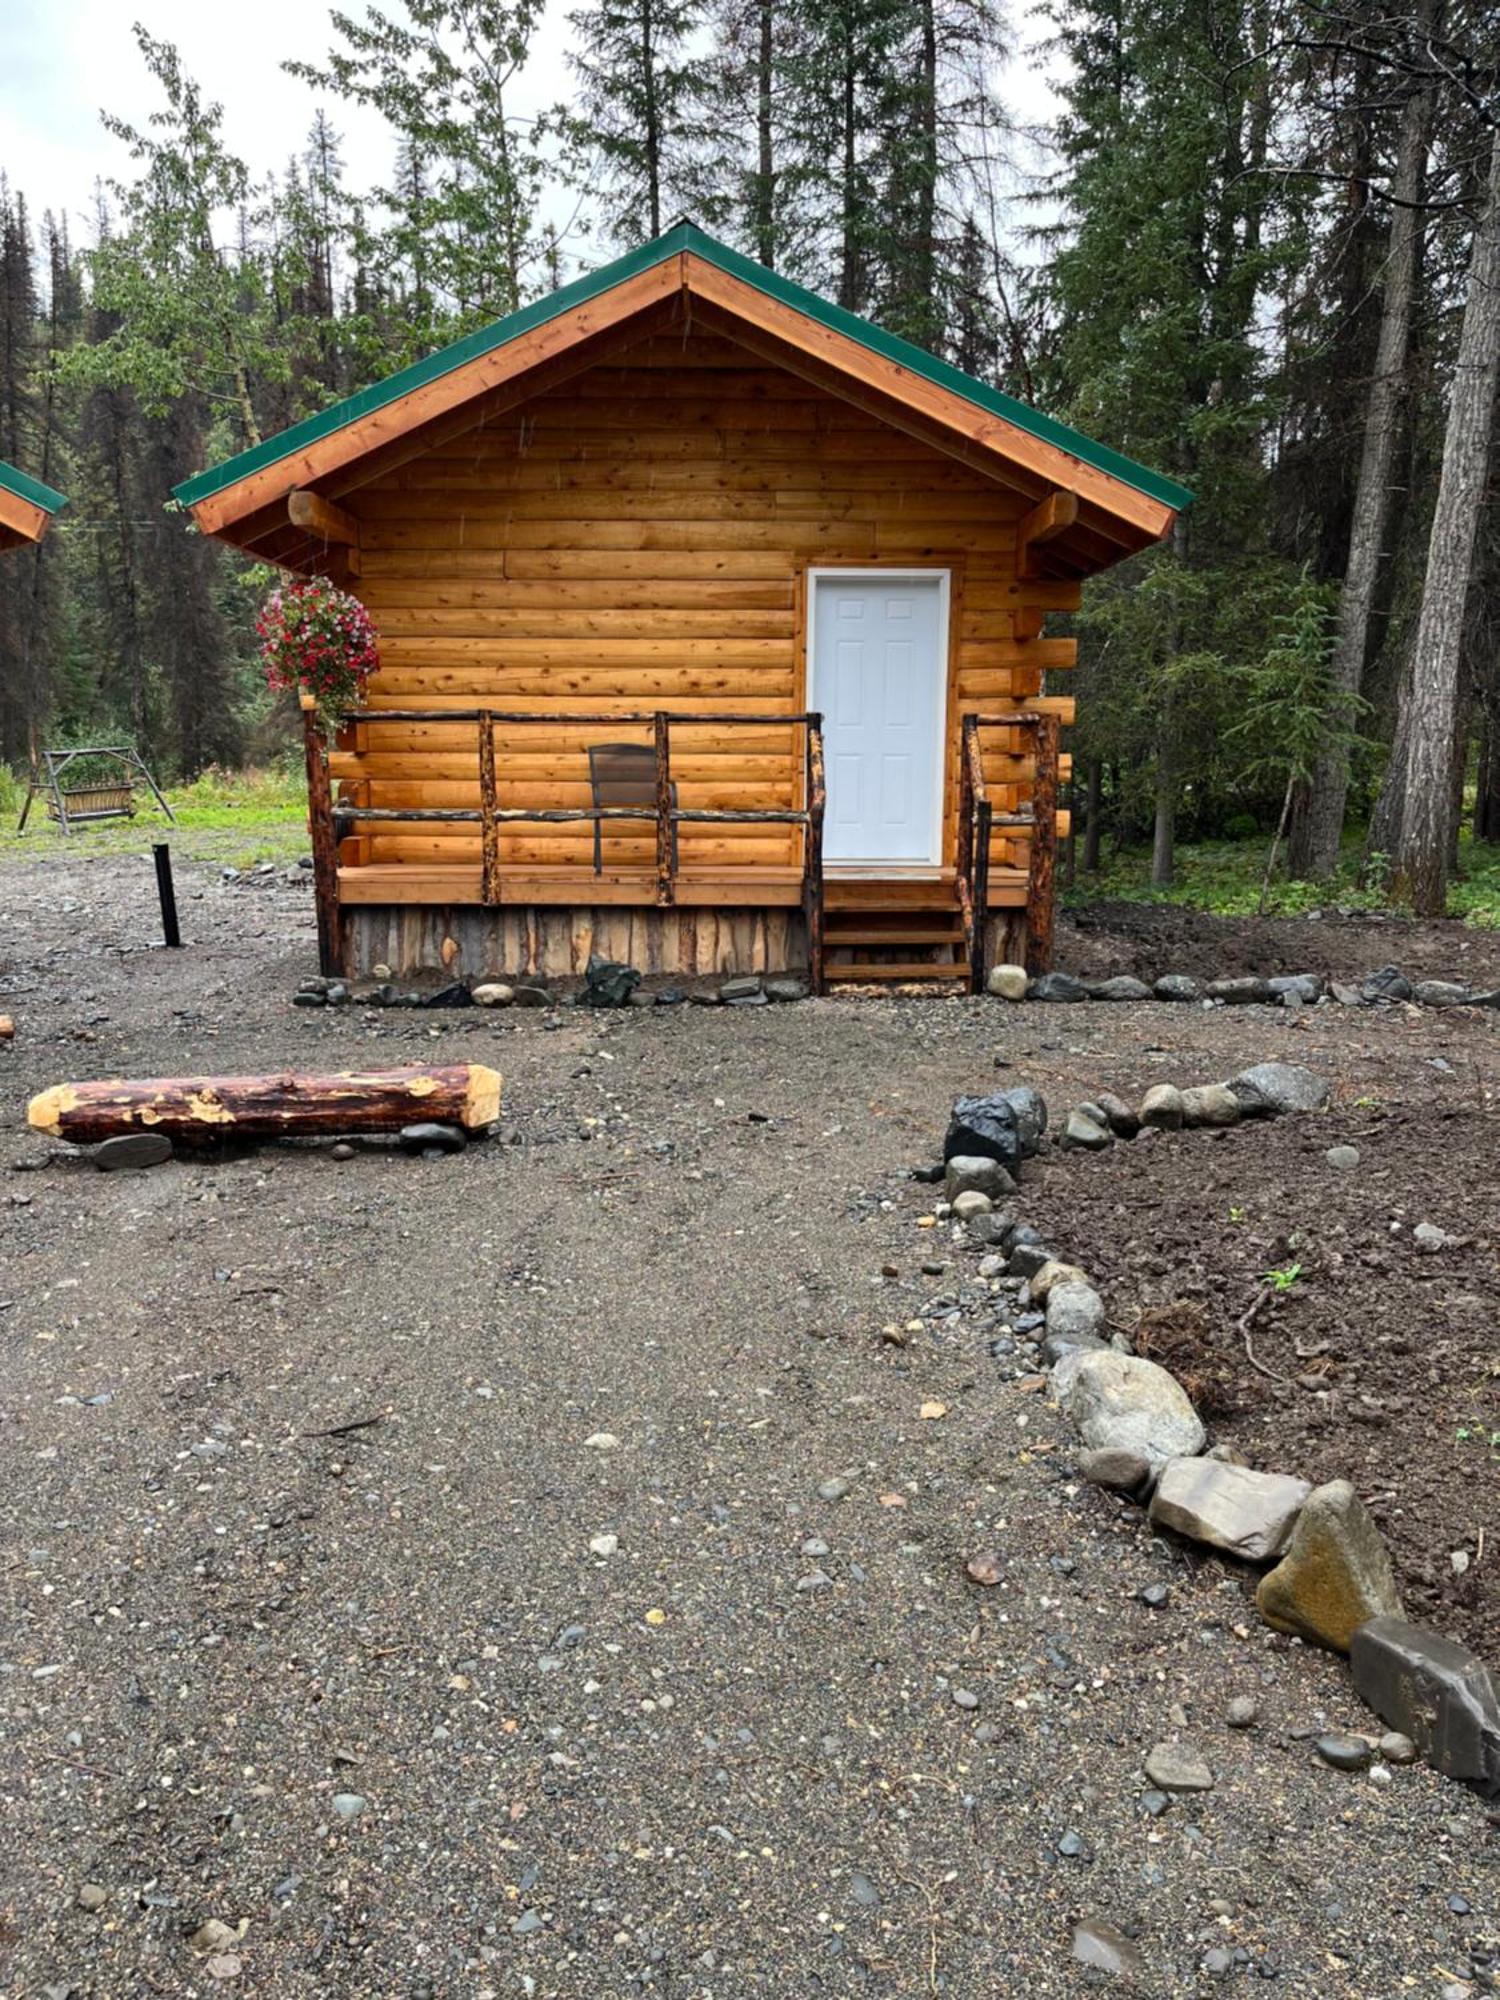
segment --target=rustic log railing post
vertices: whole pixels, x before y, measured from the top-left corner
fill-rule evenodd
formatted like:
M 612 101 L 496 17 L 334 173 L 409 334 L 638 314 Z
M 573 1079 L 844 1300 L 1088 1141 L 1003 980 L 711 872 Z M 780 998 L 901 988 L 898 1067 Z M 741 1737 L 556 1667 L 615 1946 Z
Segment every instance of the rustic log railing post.
M 670 906 L 675 900 L 674 825 L 670 770 L 670 726 L 667 712 L 657 711 L 654 716 L 657 905 L 663 907 Z
M 804 905 L 808 942 L 810 990 L 816 995 L 825 991 L 824 940 L 823 825 L 826 806 L 826 781 L 821 713 L 813 712 L 805 720 L 805 800 Z
M 317 698 L 305 694 L 299 697 L 302 709 L 309 824 L 312 851 L 320 973 L 335 977 L 344 971 L 341 907 L 339 902 L 338 861 L 327 753 L 319 724 Z
M 497 779 L 492 714 L 481 710 L 478 719 L 478 746 L 482 857 L 481 894 L 484 905 L 493 906 L 500 902 L 500 856 L 499 825 L 496 817 L 497 803 Z
M 955 885 L 965 937 L 966 955 L 972 968 L 974 960 L 975 938 L 973 898 L 974 823 L 976 807 L 970 746 L 977 737 L 978 724 L 974 715 L 964 715 L 961 725 L 959 772 L 960 785 L 958 809 Z
M 1059 757 L 1059 724 L 1056 715 L 1042 714 L 1035 719 L 1034 778 L 1032 808 L 1033 826 L 1031 842 L 1027 906 L 1027 970 L 1036 975 L 1052 969 Z

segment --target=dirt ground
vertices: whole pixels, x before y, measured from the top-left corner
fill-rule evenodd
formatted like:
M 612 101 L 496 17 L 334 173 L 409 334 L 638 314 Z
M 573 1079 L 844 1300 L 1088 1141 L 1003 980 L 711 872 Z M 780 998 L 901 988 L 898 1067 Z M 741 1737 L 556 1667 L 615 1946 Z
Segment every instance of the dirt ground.
M 1500 1973 L 1499 1834 L 1476 1799 L 1415 1766 L 1378 1781 L 1322 1766 L 1309 1734 L 1368 1725 L 1341 1664 L 1270 1633 L 1254 1618 L 1248 1574 L 1154 1538 L 1135 1509 L 1076 1480 L 1071 1431 L 995 1341 L 997 1300 L 906 1173 L 935 1152 L 955 1093 L 1026 1079 L 1059 1110 L 1095 1088 L 1213 1079 L 1264 1057 L 1305 1061 L 1335 1083 L 1327 1114 L 1057 1159 L 1024 1204 L 1100 1281 L 1118 1320 L 1186 1300 L 1156 1331 L 1200 1371 L 1216 1433 L 1280 1469 L 1351 1476 L 1382 1513 L 1414 1611 L 1493 1647 L 1499 1471 L 1476 1429 L 1496 1419 L 1495 1015 L 833 1000 L 786 1008 L 489 1014 L 291 1010 L 312 937 L 306 886 L 183 873 L 183 952 L 156 951 L 149 863 L 119 858 L 9 865 L 0 877 L 0 1004 L 19 1024 L 0 1061 L 2 1169 L 0 1216 L 0 1802 L 0 1996 L 639 1996 L 1213 1993 L 1227 1976 L 1310 1997 L 1438 1994 Z M 62 1077 L 426 1060 L 484 1059 L 506 1074 L 502 1131 L 454 1160 L 280 1148 L 106 1177 L 25 1132 L 25 1098 Z M 1360 973 L 1383 961 L 1500 984 L 1500 938 L 1341 921 L 1258 926 L 1275 969 Z M 1063 934 L 1060 963 L 1087 971 L 1193 969 L 1201 919 L 1117 912 Z M 1069 1963 L 1072 1923 L 1101 1916 L 1137 1938 L 1145 1972 L 1126 1982 Z M 1217 1782 L 1154 1816 L 1141 1763 L 1171 1738 L 1202 1752 Z M 1251 1325 L 1252 1365 L 1235 1325 L 1272 1267 L 1301 1271 Z M 1425 1219 L 1463 1240 L 1419 1258 L 1409 1229 Z M 1230 1731 L 1224 1709 L 1236 1694 L 1258 1700 L 1258 1725 Z M 1338 1177 L 1322 1156 L 1337 1141 L 1360 1148 L 1360 1170 Z M 992 1589 L 964 1575 L 981 1550 L 999 1557 Z

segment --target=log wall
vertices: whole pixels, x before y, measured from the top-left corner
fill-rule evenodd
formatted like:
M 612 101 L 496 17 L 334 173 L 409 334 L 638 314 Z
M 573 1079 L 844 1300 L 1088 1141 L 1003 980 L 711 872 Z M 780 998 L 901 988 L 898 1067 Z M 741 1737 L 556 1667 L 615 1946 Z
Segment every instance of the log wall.
M 368 689 L 369 707 L 499 707 L 559 717 L 553 726 L 496 732 L 500 805 L 588 805 L 586 743 L 650 732 L 568 728 L 563 716 L 611 707 L 765 713 L 766 728 L 673 729 L 672 765 L 682 807 L 750 808 L 800 805 L 800 735 L 772 719 L 805 706 L 805 570 L 820 565 L 948 566 L 952 573 L 947 859 L 954 857 L 959 717 L 963 710 L 1050 705 L 1070 719 L 1071 700 L 1042 697 L 1044 670 L 1072 665 L 1074 641 L 1040 636 L 1045 614 L 1077 605 L 1077 583 L 1017 579 L 1016 524 L 1032 501 L 715 335 L 648 338 L 619 358 L 344 495 L 342 505 L 360 521 L 360 591 L 382 634 L 382 667 Z M 333 774 L 356 805 L 476 806 L 479 792 L 473 725 L 360 725 L 353 750 L 334 755 Z M 685 825 L 680 837 L 684 870 L 800 867 L 799 829 Z M 340 858 L 346 863 L 479 864 L 477 826 L 385 825 L 349 837 Z M 582 825 L 503 829 L 502 867 L 591 866 L 592 828 Z M 1022 739 L 986 738 L 987 777 L 997 813 L 1018 809 L 1029 796 Z M 605 829 L 606 868 L 653 868 L 652 828 Z M 1024 840 L 996 835 L 994 866 L 1025 865 Z
M 756 907 L 690 909 L 608 906 L 493 908 L 404 904 L 347 909 L 344 924 L 345 972 L 362 978 L 384 963 L 402 976 L 427 967 L 472 980 L 524 976 L 582 976 L 592 952 L 632 966 L 644 973 L 691 977 L 807 969 L 806 925 L 800 910 Z

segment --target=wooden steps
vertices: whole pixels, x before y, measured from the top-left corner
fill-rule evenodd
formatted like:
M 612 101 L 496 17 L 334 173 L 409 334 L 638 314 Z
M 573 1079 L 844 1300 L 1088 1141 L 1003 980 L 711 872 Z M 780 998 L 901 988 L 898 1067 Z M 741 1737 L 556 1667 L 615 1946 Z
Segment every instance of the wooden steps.
M 969 984 L 970 973 L 962 921 L 951 880 L 931 879 L 907 882 L 836 881 L 829 883 L 825 919 L 824 977 L 831 984 Z

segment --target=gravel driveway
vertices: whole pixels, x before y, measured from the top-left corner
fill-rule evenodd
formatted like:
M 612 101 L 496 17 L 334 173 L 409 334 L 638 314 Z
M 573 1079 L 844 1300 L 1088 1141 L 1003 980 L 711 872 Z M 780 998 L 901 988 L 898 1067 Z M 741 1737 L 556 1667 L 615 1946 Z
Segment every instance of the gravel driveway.
M 584 1014 L 293 1012 L 287 997 L 311 962 L 309 894 L 183 879 L 184 952 L 155 951 L 149 869 L 117 858 L 8 867 L 0 884 L 0 1001 L 19 1025 L 0 1062 L 5 1124 L 0 1175 L 0 1799 L 0 2000 L 64 1995 L 615 1996 L 1193 1994 L 1264 1977 L 1286 1994 L 1384 1999 L 1497 1972 L 1497 1833 L 1475 1799 L 1418 1767 L 1352 1777 L 1317 1762 L 1309 1733 L 1368 1723 L 1342 1668 L 1259 1625 L 1244 1573 L 1160 1544 L 1129 1505 L 1074 1481 L 1071 1436 L 1044 1396 L 990 1354 L 970 1254 L 930 1228 L 906 1167 L 933 1154 L 953 1094 L 993 1081 L 997 1055 L 1061 1104 L 1097 1082 L 1154 1081 L 1163 1045 L 1199 1078 L 1271 1056 L 1343 1062 L 1397 1099 L 1495 1082 L 1494 1023 L 1445 1020 L 1454 1081 L 1417 1072 L 1407 1023 L 1323 1009 L 1309 1030 L 1265 1011 L 832 1000 L 782 1008 Z M 65 1077 L 472 1058 L 505 1072 L 501 1136 L 450 1160 L 281 1148 L 106 1177 L 25 1132 L 26 1096 Z M 1144 1756 L 1174 1738 L 1208 1760 L 1215 1789 L 1145 1810 Z M 1128 1981 L 1071 1964 L 1072 1924 L 1089 1915 L 1136 1936 L 1145 1974 Z M 980 1550 L 998 1553 L 1000 1582 L 980 1589 L 963 1567 Z M 1256 1727 L 1230 1730 L 1224 1711 L 1236 1695 L 1258 1702 Z

